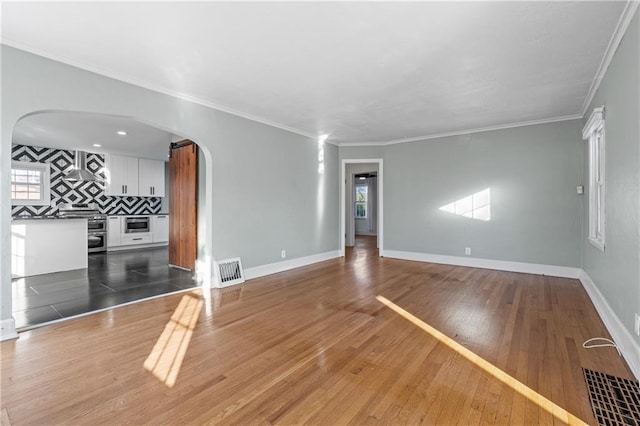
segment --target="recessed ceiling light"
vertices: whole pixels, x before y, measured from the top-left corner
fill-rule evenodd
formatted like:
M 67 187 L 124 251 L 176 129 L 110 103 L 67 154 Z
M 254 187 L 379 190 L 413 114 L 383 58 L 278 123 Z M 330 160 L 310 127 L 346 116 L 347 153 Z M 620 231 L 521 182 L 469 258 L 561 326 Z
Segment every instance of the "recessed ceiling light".
M 125 131 L 118 131 L 117 134 L 123 136 L 127 135 L 127 132 Z
M 93 146 L 96 147 L 101 147 L 101 144 L 94 143 Z
M 358 180 L 366 180 L 366 177 L 362 176 L 358 178 L 360 179 Z

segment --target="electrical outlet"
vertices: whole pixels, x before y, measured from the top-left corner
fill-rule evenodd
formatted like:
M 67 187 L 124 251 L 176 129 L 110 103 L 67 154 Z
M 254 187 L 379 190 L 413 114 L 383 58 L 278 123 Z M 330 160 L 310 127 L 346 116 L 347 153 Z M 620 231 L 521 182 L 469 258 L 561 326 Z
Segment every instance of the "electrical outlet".
M 465 250 L 465 255 L 471 255 L 471 249 L 470 247 L 466 247 Z
M 640 314 L 636 313 L 635 314 L 635 323 L 634 328 L 636 335 L 640 336 Z
M 286 255 L 286 250 L 282 250 L 281 253 L 281 258 L 284 259 L 286 258 L 287 254 Z

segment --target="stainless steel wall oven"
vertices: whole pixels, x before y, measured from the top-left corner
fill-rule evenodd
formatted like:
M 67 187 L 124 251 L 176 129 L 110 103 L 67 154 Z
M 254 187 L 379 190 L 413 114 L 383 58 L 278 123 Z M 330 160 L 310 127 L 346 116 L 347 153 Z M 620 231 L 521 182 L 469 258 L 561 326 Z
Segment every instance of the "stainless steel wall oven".
M 64 203 L 59 205 L 59 216 L 69 218 L 87 218 L 88 248 L 88 252 L 101 252 L 107 250 L 107 238 L 106 215 L 99 213 L 98 205 L 94 203 L 84 204 L 68 204 Z
M 143 217 L 137 216 L 132 217 L 124 217 L 124 233 L 143 233 L 150 232 L 150 216 Z

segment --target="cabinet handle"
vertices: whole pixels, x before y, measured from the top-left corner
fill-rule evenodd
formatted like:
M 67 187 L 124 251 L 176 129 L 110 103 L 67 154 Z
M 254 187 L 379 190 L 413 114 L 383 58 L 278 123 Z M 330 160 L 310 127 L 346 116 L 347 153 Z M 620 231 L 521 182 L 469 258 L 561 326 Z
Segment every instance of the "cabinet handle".
M 128 193 L 128 185 L 125 185 L 125 194 Z
M 125 191 L 125 187 L 126 186 L 122 185 L 122 190 L 121 191 L 124 195 Z
M 142 238 L 133 238 L 132 240 L 135 241 L 144 239 Z

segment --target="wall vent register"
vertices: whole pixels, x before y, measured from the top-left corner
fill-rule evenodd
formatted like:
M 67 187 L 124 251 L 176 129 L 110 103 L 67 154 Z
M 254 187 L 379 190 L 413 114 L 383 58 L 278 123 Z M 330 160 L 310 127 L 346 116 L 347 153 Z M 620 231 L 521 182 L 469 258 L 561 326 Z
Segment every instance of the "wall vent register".
M 223 286 L 228 286 L 237 284 L 245 282 L 242 266 L 241 260 L 238 256 L 238 258 L 234 258 L 220 261 L 216 262 L 216 267 L 220 283 Z
M 640 384 L 636 381 L 622 378 L 583 368 L 583 372 L 588 389 L 593 413 L 600 425 L 605 426 L 640 425 Z

